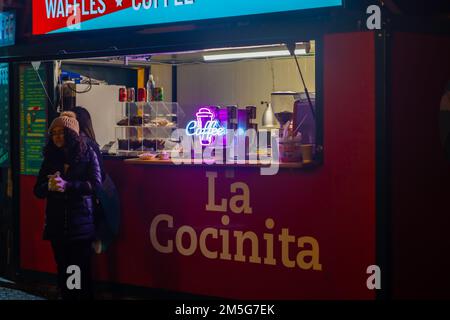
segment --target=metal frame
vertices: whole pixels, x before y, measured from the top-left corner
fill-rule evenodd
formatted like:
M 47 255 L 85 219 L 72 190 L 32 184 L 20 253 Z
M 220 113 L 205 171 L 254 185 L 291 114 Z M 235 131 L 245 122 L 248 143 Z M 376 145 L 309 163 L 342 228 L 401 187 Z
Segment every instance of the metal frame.
M 377 290 L 377 299 L 385 300 L 390 298 L 391 294 L 391 263 L 390 256 L 391 248 L 390 243 L 391 229 L 389 197 L 390 191 L 389 176 L 388 171 L 390 158 L 389 153 L 387 98 L 387 89 L 386 85 L 387 73 L 387 53 L 388 48 L 386 30 L 381 30 L 374 33 L 374 38 L 376 54 L 376 148 L 376 261 L 381 271 L 381 290 Z
M 49 59 L 81 57 L 95 57 L 104 56 L 110 53 L 114 55 L 124 55 L 130 52 L 139 53 L 152 52 L 154 53 L 201 49 L 205 47 L 205 39 L 208 39 L 208 47 L 225 47 L 231 44 L 238 46 L 240 42 L 247 44 L 256 45 L 265 39 L 267 43 L 271 43 L 285 33 L 310 34 L 322 29 L 328 25 L 336 23 L 336 15 L 343 12 L 343 7 L 337 7 L 260 15 L 187 22 L 167 25 L 147 26 L 76 32 L 64 34 L 56 34 L 24 37 L 17 39 L 15 47 L 0 48 L 0 60 L 17 61 L 31 61 Z M 83 50 L 80 50 L 80 42 L 83 46 Z M 222 39 L 220 42 L 214 39 Z
M 20 147 L 20 108 L 18 107 L 20 104 L 20 90 L 10 90 L 11 138 L 11 164 L 13 187 L 13 206 L 15 214 L 13 216 L 14 242 L 13 259 L 16 272 L 15 273 L 15 277 L 20 277 L 22 270 L 20 266 L 20 184 Z M 20 84 L 20 75 L 19 68 L 22 63 L 10 63 L 10 80 L 14 88 L 19 88 L 18 84 Z M 53 68 L 50 68 L 49 64 L 46 63 L 42 65 L 46 68 L 47 80 L 47 88 L 48 92 L 52 92 L 54 84 L 53 81 Z M 51 112 L 50 106 L 48 109 L 47 116 L 49 120 L 53 119 L 57 113 Z M 50 96 L 54 103 L 56 97 Z
M 12 264 L 15 269 L 15 277 L 20 267 L 20 121 L 20 117 L 18 108 L 13 107 L 20 104 L 18 100 L 19 96 L 14 90 L 10 90 L 10 123 L 11 161 L 11 167 L 13 187 L 12 208 L 13 206 L 13 234 L 14 244 L 12 258 L 13 262 Z M 18 73 L 18 67 L 15 63 L 10 63 L 10 84 L 11 88 L 15 88 L 15 85 L 19 83 Z
M 324 144 L 324 87 L 323 83 L 324 79 L 324 71 L 323 69 L 324 63 L 323 59 L 324 55 L 324 41 L 323 36 L 315 39 L 316 43 L 315 69 L 316 79 L 315 77 L 316 85 L 315 83 L 316 91 L 316 104 L 315 108 L 316 118 L 316 143 L 317 147 L 315 160 L 318 164 L 322 164 L 324 162 L 326 146 Z

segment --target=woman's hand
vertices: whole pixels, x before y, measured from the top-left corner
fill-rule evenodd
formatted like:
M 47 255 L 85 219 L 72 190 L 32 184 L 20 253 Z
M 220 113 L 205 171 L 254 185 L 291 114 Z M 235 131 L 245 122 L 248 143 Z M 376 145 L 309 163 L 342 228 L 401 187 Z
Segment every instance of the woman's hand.
M 65 192 L 67 184 L 67 181 L 66 181 L 59 176 L 57 176 L 53 179 L 54 181 L 56 190 L 54 191 L 61 192 Z
M 67 182 L 63 179 L 61 178 L 60 173 L 59 171 L 52 175 L 48 175 L 49 180 L 48 183 L 48 189 L 49 191 L 58 192 L 65 192 L 67 184 Z
M 53 192 L 57 192 L 57 188 L 55 178 L 60 175 L 60 173 L 59 171 L 52 175 L 49 175 L 47 176 L 48 180 L 48 190 Z
M 48 178 L 49 178 L 48 183 L 48 190 L 53 192 L 56 191 L 56 187 L 55 185 L 53 176 L 49 175 Z

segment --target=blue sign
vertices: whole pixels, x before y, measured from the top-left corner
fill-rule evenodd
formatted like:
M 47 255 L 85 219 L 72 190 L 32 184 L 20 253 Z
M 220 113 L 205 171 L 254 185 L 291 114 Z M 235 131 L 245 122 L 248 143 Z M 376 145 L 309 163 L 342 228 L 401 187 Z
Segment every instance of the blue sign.
M 293 11 L 338 6 L 342 6 L 344 0 L 204 0 L 33 0 L 33 34 L 44 34 L 77 31 L 97 30 L 101 29 L 171 23 L 251 15 Z
M 0 47 L 13 45 L 15 44 L 16 24 L 16 20 L 15 13 L 11 12 L 0 12 Z
M 9 80 L 8 63 L 1 63 L 0 66 L 0 167 L 5 167 L 9 166 L 9 152 L 10 148 L 9 133 L 10 130 L 9 125 Z

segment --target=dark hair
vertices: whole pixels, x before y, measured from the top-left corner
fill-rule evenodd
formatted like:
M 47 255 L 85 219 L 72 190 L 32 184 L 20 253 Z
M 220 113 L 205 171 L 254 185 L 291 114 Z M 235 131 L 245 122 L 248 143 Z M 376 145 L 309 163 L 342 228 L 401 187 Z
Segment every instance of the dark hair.
M 78 162 L 82 159 L 86 152 L 87 146 L 84 141 L 77 133 L 70 129 L 64 127 L 64 140 L 65 144 L 64 148 L 68 151 L 67 155 L 67 159 L 64 159 L 65 155 L 62 149 L 55 146 L 52 138 L 50 134 L 47 144 L 44 148 L 43 154 L 45 158 L 59 159 L 62 161 L 66 160 L 70 162 Z
M 71 109 L 76 106 L 75 105 L 76 101 L 75 88 L 75 84 L 70 83 L 66 83 L 61 86 L 60 91 L 61 89 L 60 95 L 61 93 L 61 101 L 62 105 L 66 111 Z
M 80 106 L 75 107 L 70 110 L 72 111 L 76 114 L 79 124 L 80 128 L 80 132 L 82 132 L 88 137 L 95 142 L 96 142 L 95 134 L 92 123 L 91 117 L 89 112 L 85 108 Z

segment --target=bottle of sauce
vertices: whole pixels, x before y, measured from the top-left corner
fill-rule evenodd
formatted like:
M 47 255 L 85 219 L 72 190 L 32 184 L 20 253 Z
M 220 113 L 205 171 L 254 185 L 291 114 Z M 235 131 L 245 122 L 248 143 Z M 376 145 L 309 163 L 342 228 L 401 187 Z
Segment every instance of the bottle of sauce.
M 146 87 L 147 91 L 147 102 L 154 101 L 154 89 L 156 86 L 156 84 L 154 78 L 152 74 L 150 74 L 149 79 L 148 79 Z

